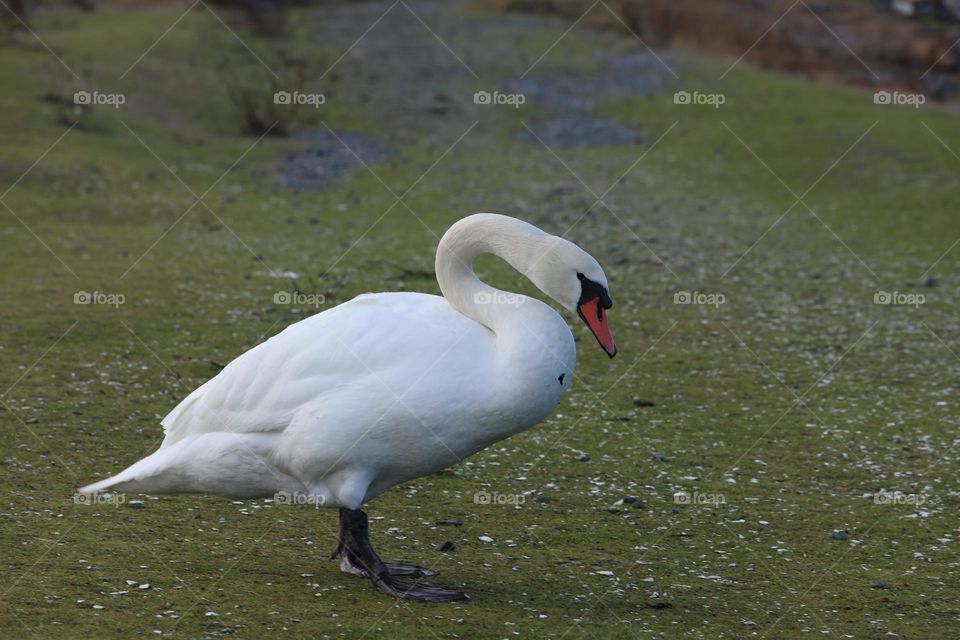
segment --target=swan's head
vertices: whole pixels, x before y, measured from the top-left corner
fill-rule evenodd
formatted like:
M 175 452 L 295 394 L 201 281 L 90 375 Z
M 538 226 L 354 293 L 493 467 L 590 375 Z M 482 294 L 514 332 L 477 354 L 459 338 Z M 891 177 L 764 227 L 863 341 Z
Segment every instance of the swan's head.
M 538 288 L 568 310 L 577 313 L 585 322 L 604 350 L 611 358 L 618 352 L 607 321 L 606 311 L 613 305 L 608 289 L 608 282 L 599 263 L 588 253 L 570 241 L 555 236 L 550 239 L 548 250 L 538 259 L 529 275 Z

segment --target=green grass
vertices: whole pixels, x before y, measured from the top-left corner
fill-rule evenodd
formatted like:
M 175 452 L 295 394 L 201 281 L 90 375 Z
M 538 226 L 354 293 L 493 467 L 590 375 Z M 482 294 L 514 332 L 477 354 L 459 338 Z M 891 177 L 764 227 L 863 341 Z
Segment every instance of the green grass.
M 960 123 L 947 111 L 878 108 L 869 92 L 821 85 L 741 66 L 720 82 L 726 63 L 676 51 L 680 88 L 725 94 L 721 109 L 674 106 L 671 93 L 613 101 L 597 110 L 641 130 L 650 142 L 678 123 L 605 199 L 624 224 L 601 206 L 577 222 L 594 198 L 550 153 L 513 138 L 524 127 L 510 110 L 483 110 L 478 126 L 408 194 L 400 204 L 348 251 L 395 200 L 376 177 L 361 169 L 331 191 L 294 194 L 275 186 L 276 162 L 303 144 L 270 136 L 258 144 L 203 199 L 178 221 L 195 198 L 152 154 L 159 156 L 199 196 L 253 144 L 227 97 L 217 59 L 253 75 L 261 72 L 213 18 L 197 9 L 122 81 L 116 79 L 181 13 L 178 9 L 36 15 L 36 31 L 89 86 L 129 95 L 122 110 L 94 109 L 5 196 L 2 227 L 2 464 L 0 635 L 47 637 L 213 636 L 376 637 L 759 637 L 848 636 L 952 637 L 957 618 L 955 435 L 957 254 L 951 252 L 931 271 L 940 285 L 925 288 L 920 278 L 960 235 L 955 188 L 960 163 L 923 125 L 958 150 Z M 337 515 L 256 501 L 237 504 L 204 495 L 145 498 L 146 508 L 75 505 L 74 488 L 118 470 L 151 451 L 160 441 L 159 418 L 228 360 L 310 312 L 273 305 L 273 292 L 295 286 L 269 273 L 289 269 L 335 304 L 369 290 L 438 290 L 429 272 L 437 237 L 455 218 L 479 210 L 513 213 L 581 243 L 605 265 L 616 304 L 611 316 L 621 355 L 608 361 L 582 328 L 576 384 L 553 418 L 451 470 L 394 490 L 369 506 L 381 554 L 437 566 L 444 581 L 467 589 L 471 603 L 440 606 L 390 602 L 328 561 Z M 42 100 L 45 94 L 72 94 L 78 84 L 43 47 L 26 36 L 5 49 L 0 76 L 0 185 L 4 191 L 67 129 L 61 107 Z M 347 76 L 321 115 L 328 126 L 390 137 L 397 159 L 373 169 L 392 190 L 403 193 L 476 118 L 449 125 L 458 133 L 417 139 L 394 126 L 372 103 L 354 100 Z M 524 39 L 503 39 L 504 54 L 482 78 L 435 79 L 458 100 L 526 68 L 569 25 L 545 20 Z M 639 149 L 557 149 L 575 173 L 599 195 L 638 158 Z M 583 28 L 571 32 L 535 73 L 592 69 L 582 58 L 611 37 Z M 799 205 L 738 262 L 795 199 L 732 132 L 800 195 L 875 122 L 875 128 L 803 199 L 832 231 Z M 921 518 L 910 504 L 879 504 L 862 496 L 882 488 L 926 496 Z M 532 287 L 495 260 L 483 260 L 480 272 L 503 287 L 530 292 Z M 872 304 L 878 289 L 926 294 L 919 309 Z M 728 302 L 718 308 L 674 305 L 675 292 L 723 292 Z M 120 308 L 72 304 L 77 290 L 124 293 Z M 475 505 L 478 490 L 528 496 L 521 508 Z M 718 506 L 675 504 L 677 490 L 723 496 Z M 610 509 L 625 494 L 641 498 L 645 509 Z M 321 71 L 341 51 L 312 46 Z M 472 8 L 456 15 L 480 23 L 494 18 Z M 451 555 L 433 550 L 444 539 L 458 544 Z M 440 518 L 462 518 L 460 529 L 435 525 Z M 271 47 L 234 25 L 255 49 Z M 305 26 L 324 17 L 307 10 L 298 19 Z M 849 541 L 831 540 L 833 530 L 849 530 Z M 518 117 L 534 119 L 544 111 L 533 106 Z

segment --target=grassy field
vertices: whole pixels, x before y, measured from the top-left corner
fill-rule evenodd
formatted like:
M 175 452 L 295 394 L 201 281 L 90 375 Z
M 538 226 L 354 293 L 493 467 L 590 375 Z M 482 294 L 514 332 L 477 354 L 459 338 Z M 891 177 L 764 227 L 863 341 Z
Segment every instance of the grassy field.
M 666 83 L 655 91 L 601 98 L 579 115 L 614 119 L 642 135 L 642 145 L 548 148 L 526 137 L 527 128 L 559 111 L 532 100 L 518 108 L 473 104 L 473 93 L 517 77 L 578 82 L 600 74 L 607 56 L 647 51 L 634 39 L 578 26 L 557 42 L 570 21 L 491 13 L 475 4 L 398 4 L 341 60 L 337 60 L 391 4 L 364 3 L 300 10 L 286 48 L 199 4 L 155 44 L 187 6 L 37 15 L 30 33 L 4 45 L 0 77 L 0 210 L 2 462 L 0 633 L 3 637 L 260 636 L 323 637 L 766 637 L 949 638 L 960 620 L 957 469 L 958 275 L 960 120 L 943 109 L 876 106 L 871 92 L 820 85 L 739 65 L 720 79 L 731 63 L 682 51 L 661 52 Z M 513 214 L 578 242 L 604 264 L 616 305 L 610 317 L 621 353 L 610 361 L 573 317 L 580 346 L 575 385 L 550 420 L 443 473 L 395 489 L 368 506 L 381 555 L 426 563 L 474 598 L 466 604 L 433 605 L 391 601 L 325 559 L 335 542 L 336 514 L 262 501 L 233 502 L 206 496 L 125 496 L 124 504 L 75 504 L 74 488 L 117 471 L 155 449 L 163 435 L 158 420 L 223 363 L 317 309 L 274 304 L 278 290 L 324 294 L 327 308 L 368 290 L 438 291 L 431 269 L 438 237 L 455 219 L 478 210 Z M 318 134 L 352 132 L 385 142 L 394 155 L 323 189 L 291 191 L 278 182 L 286 159 L 310 148 L 307 138 L 252 135 L 229 95 L 240 86 L 293 89 L 294 49 L 307 61 L 309 90 L 325 92 L 327 102 L 291 125 Z M 99 105 L 79 115 L 69 102 L 77 90 L 124 94 L 121 108 Z M 482 276 L 501 287 L 531 293 L 521 277 L 493 259 L 481 262 Z M 724 95 L 722 107 L 674 104 L 677 90 Z M 74 304 L 79 291 L 123 295 L 123 304 Z M 874 304 L 878 292 L 898 293 L 923 304 Z M 523 504 L 476 504 L 476 492 L 496 493 Z M 675 304 L 679 292 L 696 292 L 719 304 Z M 643 509 L 618 503 L 625 495 L 640 499 Z

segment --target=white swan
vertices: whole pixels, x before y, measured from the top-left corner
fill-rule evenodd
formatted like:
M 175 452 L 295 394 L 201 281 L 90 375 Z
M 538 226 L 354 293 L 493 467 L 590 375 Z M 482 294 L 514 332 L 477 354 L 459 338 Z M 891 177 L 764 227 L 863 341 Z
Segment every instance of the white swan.
M 605 315 L 612 305 L 605 276 L 596 260 L 572 243 L 516 219 L 496 214 L 476 214 L 456 222 L 439 242 L 435 270 L 443 296 L 407 292 L 367 294 L 296 323 L 232 361 L 219 374 L 195 390 L 162 420 L 166 436 L 158 450 L 115 476 L 79 489 L 84 494 L 109 490 L 152 493 L 201 492 L 241 498 L 297 496 L 314 504 L 340 508 L 341 535 L 337 549 L 343 571 L 370 577 L 379 590 L 401 597 L 438 601 L 467 598 L 461 591 L 411 580 L 434 573 L 418 566 L 382 563 L 368 541 L 366 516 L 359 507 L 393 486 L 438 471 L 548 417 L 570 385 L 575 361 L 575 345 L 570 329 L 558 312 L 535 298 L 500 291 L 478 280 L 471 265 L 477 255 L 490 252 L 504 259 L 560 305 L 580 314 L 610 357 L 617 352 Z

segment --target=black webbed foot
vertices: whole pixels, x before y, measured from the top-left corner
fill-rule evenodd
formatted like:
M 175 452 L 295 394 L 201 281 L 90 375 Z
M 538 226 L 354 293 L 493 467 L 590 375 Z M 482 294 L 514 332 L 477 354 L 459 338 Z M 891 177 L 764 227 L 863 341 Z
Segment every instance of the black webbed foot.
M 389 595 L 400 598 L 430 602 L 445 602 L 469 600 L 469 596 L 465 593 L 454 588 L 445 586 L 418 582 L 413 579 L 386 574 L 382 574 L 372 580 L 378 590 Z
M 414 564 L 402 563 L 399 562 L 395 563 L 385 563 L 388 572 L 391 576 L 398 577 L 428 577 L 437 575 L 438 571 L 429 568 L 423 567 Z
M 469 600 L 469 596 L 463 592 L 447 586 L 417 582 L 417 578 L 428 577 L 438 574 L 435 570 L 408 563 L 386 563 L 381 560 L 369 541 L 368 520 L 366 514 L 360 510 L 341 509 L 340 510 L 340 534 L 337 547 L 331 555 L 331 559 L 341 556 L 340 566 L 342 571 L 358 576 L 370 578 L 378 590 L 394 597 L 431 602 L 445 602 Z

